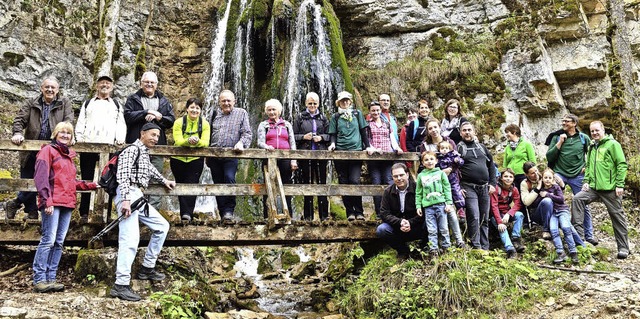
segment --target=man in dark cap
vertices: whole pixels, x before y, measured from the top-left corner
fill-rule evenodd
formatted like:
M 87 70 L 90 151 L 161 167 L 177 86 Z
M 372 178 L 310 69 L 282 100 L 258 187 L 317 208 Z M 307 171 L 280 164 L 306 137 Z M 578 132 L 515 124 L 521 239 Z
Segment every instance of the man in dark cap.
M 103 74 L 98 76 L 96 83 L 96 96 L 88 100 L 84 101 L 81 107 L 75 130 L 76 142 L 81 143 L 95 143 L 115 145 L 120 145 L 124 144 L 127 131 L 127 126 L 124 119 L 124 115 L 123 107 L 119 104 L 117 100 L 111 97 L 113 89 L 113 80 L 108 74 Z M 80 153 L 80 160 L 81 176 L 83 180 L 94 180 L 95 166 L 99 159 L 99 153 Z M 90 205 L 90 201 L 92 194 L 84 192 L 81 196 L 81 202 L 79 210 L 81 223 L 87 223 Z
M 151 179 L 158 181 L 170 189 L 175 188 L 175 182 L 164 178 L 150 162 L 148 149 L 155 146 L 161 133 L 161 129 L 156 123 L 147 123 L 142 126 L 139 138 L 132 144 L 136 147 L 129 147 L 123 150 L 118 159 L 117 179 L 118 185 L 115 201 L 118 213 L 127 216 L 119 223 L 118 255 L 117 259 L 115 283 L 109 295 L 125 300 L 134 301 L 140 300 L 140 296 L 133 291 L 130 286 L 131 268 L 135 258 L 139 241 L 139 222 L 150 228 L 152 234 L 140 269 L 137 275 L 139 279 L 158 281 L 165 279 L 165 275 L 155 269 L 156 261 L 161 250 L 169 229 L 169 224 L 159 212 L 151 205 L 132 211 L 132 204 L 144 196 L 143 192 Z

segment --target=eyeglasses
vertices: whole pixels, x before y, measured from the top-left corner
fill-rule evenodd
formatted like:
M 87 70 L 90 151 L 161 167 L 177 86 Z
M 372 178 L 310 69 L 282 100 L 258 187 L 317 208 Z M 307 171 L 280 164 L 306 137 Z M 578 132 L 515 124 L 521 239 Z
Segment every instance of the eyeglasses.
M 152 85 L 158 83 L 155 81 L 142 81 L 143 84 L 150 84 Z
M 575 122 L 573 120 L 569 119 L 564 119 L 563 118 L 562 123 L 570 123 Z
M 49 85 L 47 86 L 42 86 L 42 90 L 43 89 L 47 90 L 45 89 L 54 90 L 59 88 L 57 86 Z

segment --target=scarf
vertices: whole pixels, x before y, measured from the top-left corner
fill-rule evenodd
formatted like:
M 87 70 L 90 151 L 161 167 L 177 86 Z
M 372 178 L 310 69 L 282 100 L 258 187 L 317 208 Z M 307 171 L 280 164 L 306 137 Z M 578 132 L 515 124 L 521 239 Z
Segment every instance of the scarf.
M 453 130 L 459 127 L 460 123 L 459 124 L 460 118 L 461 117 L 454 117 L 453 119 L 449 120 L 445 117 L 442 122 L 441 125 L 441 132 L 443 137 L 449 137 L 449 136 Z
M 345 109 L 341 108 L 338 108 L 338 112 L 340 115 L 340 117 L 350 122 L 353 120 L 353 107 L 350 107 Z
M 69 150 L 68 145 L 61 144 L 56 141 L 57 140 L 52 140 L 51 144 L 54 148 L 58 149 L 61 154 L 69 155 Z

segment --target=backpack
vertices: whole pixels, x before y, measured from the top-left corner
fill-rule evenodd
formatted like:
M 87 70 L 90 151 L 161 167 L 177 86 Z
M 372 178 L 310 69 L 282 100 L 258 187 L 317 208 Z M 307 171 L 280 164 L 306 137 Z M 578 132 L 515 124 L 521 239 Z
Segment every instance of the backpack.
M 203 131 L 202 126 L 202 116 L 198 117 L 198 121 L 197 134 L 200 139 Z M 182 131 L 183 137 L 186 132 L 186 129 L 187 117 L 185 114 L 182 119 Z
M 118 185 L 117 178 L 117 170 L 119 155 L 126 149 L 130 147 L 134 146 L 138 149 L 138 153 L 134 161 L 136 170 L 137 171 L 138 166 L 138 162 L 140 154 L 140 150 L 138 146 L 133 144 L 125 147 L 118 151 L 114 153 L 105 166 L 102 171 L 98 184 L 103 188 L 110 198 L 109 203 L 114 196 L 115 196 Z
M 472 150 L 477 157 L 477 155 L 474 150 L 479 149 L 481 153 L 485 156 L 487 162 L 491 161 L 490 160 L 486 153 L 485 148 L 481 145 L 478 142 L 474 141 L 474 147 L 470 148 L 468 148 L 464 141 L 460 141 L 457 146 L 457 150 L 461 157 L 464 158 L 468 151 Z M 500 174 L 499 169 L 496 163 L 494 161 L 493 164 L 496 174 L 495 173 L 497 181 L 500 177 Z

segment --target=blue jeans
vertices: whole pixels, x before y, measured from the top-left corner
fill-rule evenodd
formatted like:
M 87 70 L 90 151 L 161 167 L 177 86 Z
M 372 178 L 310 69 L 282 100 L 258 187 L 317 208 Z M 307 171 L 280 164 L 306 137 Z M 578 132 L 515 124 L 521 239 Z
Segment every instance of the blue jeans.
M 150 268 L 154 268 L 159 254 L 161 250 L 169 229 L 169 224 L 159 212 L 151 205 L 149 205 L 149 216 L 147 217 L 138 210 L 131 213 L 129 217 L 124 219 L 119 223 L 118 250 L 116 269 L 116 278 L 115 283 L 119 285 L 129 285 L 131 277 L 131 268 L 135 259 L 140 238 L 139 225 L 140 222 L 147 226 L 151 232 L 151 237 L 149 241 L 143 261 L 142 266 Z M 131 203 L 144 195 L 139 188 L 132 186 L 130 189 L 129 198 Z M 122 198 L 120 192 L 120 187 L 118 187 L 115 199 L 117 210 L 119 215 L 122 207 Z
M 549 232 L 549 219 L 553 211 L 553 201 L 549 198 L 543 198 L 534 210 L 532 209 L 529 211 L 533 210 L 533 213 L 529 216 L 532 221 L 543 227 L 543 231 Z
M 510 237 L 508 231 L 499 232 L 499 235 L 504 246 L 506 251 L 510 251 L 514 250 L 513 245 L 510 238 L 520 238 L 521 236 L 521 231 L 523 226 L 524 220 L 524 215 L 521 211 L 517 211 L 514 216 L 515 217 L 510 218 L 509 223 L 513 222 L 513 229 Z M 497 231 L 498 227 L 497 221 L 493 218 L 491 218 L 491 222 L 493 226 Z M 505 215 L 501 214 L 501 217 Z
M 383 223 L 377 226 L 376 233 L 377 237 L 386 243 L 400 254 L 405 254 L 405 255 L 409 253 L 409 248 L 407 242 L 415 240 L 423 239 L 426 235 L 423 227 L 412 227 L 409 232 L 403 232 L 398 229 L 394 229 L 391 225 L 386 223 Z
M 466 214 L 468 235 L 471 241 L 472 248 L 478 249 L 489 250 L 488 226 L 489 220 L 490 201 L 488 189 L 488 185 L 478 185 L 463 182 L 461 185 L 466 194 L 465 201 L 466 199 Z
M 550 230 L 554 245 L 556 248 L 556 252 L 560 253 L 564 252 L 562 241 L 559 234 L 559 229 L 562 229 L 564 236 L 564 238 L 568 246 L 569 252 L 572 253 L 577 252 L 576 245 L 574 239 L 572 227 L 571 222 L 571 216 L 569 212 L 565 210 L 565 211 L 554 212 L 551 216 L 549 222 Z
M 238 163 L 238 159 L 214 158 L 207 158 L 206 163 L 211 171 L 212 178 L 215 184 L 236 184 L 236 175 Z M 236 206 L 236 196 L 216 196 L 217 207 L 222 218 L 224 214 L 233 214 Z
M 460 227 L 457 212 L 454 208 L 454 211 L 447 213 L 447 218 L 448 224 L 451 229 L 451 234 L 453 238 L 456 242 L 456 244 L 459 244 L 464 243 L 464 239 L 463 239 Z
M 579 234 L 583 235 L 585 239 L 589 240 L 594 238 L 593 229 L 592 218 L 589 207 L 585 205 L 584 214 L 584 218 L 583 223 L 579 225 L 577 224 L 575 225 L 578 231 L 583 230 L 584 235 L 581 231 Z M 572 178 L 566 177 L 558 173 L 555 174 L 562 179 L 565 184 L 569 185 L 574 196 L 575 195 L 580 192 L 583 185 L 584 174 L 582 173 Z
M 52 215 L 47 215 L 41 209 L 41 228 L 42 236 L 36 251 L 33 263 L 33 276 L 34 284 L 42 282 L 51 281 L 55 280 L 58 267 L 61 257 L 63 249 L 63 245 L 68 229 L 73 209 L 64 207 L 55 206 Z
M 441 248 L 449 248 L 451 245 L 450 241 L 447 217 L 445 210 L 445 203 L 437 204 L 423 208 L 423 213 L 425 217 L 425 223 L 427 228 L 430 250 L 438 250 L 438 236 L 439 234 L 442 240 Z
M 368 161 L 367 164 L 368 171 L 370 175 L 372 185 L 389 185 L 393 184 L 391 169 L 393 162 L 389 161 Z M 374 205 L 376 214 L 378 216 L 380 215 L 380 211 L 382 196 L 373 196 Z

